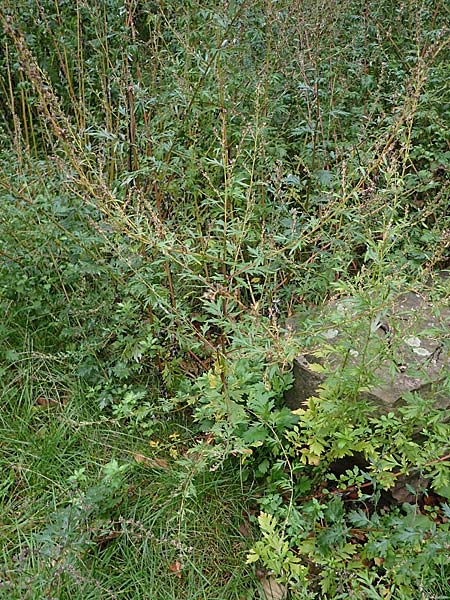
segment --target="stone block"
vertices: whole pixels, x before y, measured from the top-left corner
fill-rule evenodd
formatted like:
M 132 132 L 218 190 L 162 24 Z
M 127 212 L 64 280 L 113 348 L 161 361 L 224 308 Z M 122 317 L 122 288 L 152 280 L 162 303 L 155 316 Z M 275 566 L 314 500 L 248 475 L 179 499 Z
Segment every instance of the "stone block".
M 445 408 L 450 408 L 450 399 L 446 393 L 439 391 L 439 385 L 450 373 L 449 347 L 450 333 L 450 310 L 446 303 L 438 308 L 426 295 L 413 292 L 407 292 L 390 301 L 382 302 L 378 299 L 372 302 L 345 298 L 329 303 L 313 317 L 314 325 L 312 332 L 309 324 L 308 335 L 314 341 L 311 351 L 295 360 L 293 369 L 294 387 L 286 393 L 286 404 L 293 409 L 301 407 L 309 397 L 317 394 L 317 389 L 328 377 L 357 378 L 354 383 L 360 397 L 373 404 L 377 412 L 390 412 L 402 401 L 402 397 L 409 392 L 417 392 L 423 395 L 432 393 L 436 405 Z M 305 320 L 304 315 L 291 318 L 287 324 L 301 336 Z

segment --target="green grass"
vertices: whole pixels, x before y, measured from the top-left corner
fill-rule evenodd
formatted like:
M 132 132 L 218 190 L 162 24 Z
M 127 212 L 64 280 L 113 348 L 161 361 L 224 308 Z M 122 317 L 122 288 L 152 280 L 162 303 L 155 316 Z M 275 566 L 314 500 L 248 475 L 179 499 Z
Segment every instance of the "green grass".
M 5 385 L 1 396 L 2 410 L 0 422 L 2 485 L 0 489 L 1 512 L 0 531 L 1 549 L 0 598 L 116 598 L 195 599 L 216 600 L 251 598 L 255 587 L 252 575 L 245 563 L 246 553 L 252 541 L 239 531 L 251 500 L 251 493 L 243 488 L 239 474 L 231 466 L 217 473 L 195 474 L 195 462 L 188 461 L 184 470 L 166 451 L 182 453 L 189 432 L 177 423 L 166 424 L 151 440 L 164 440 L 155 447 L 114 420 L 107 420 L 86 397 L 85 391 L 75 378 L 66 378 L 63 395 L 58 380 L 61 367 L 25 351 L 17 362 L 4 369 Z M 102 469 L 113 460 L 126 468 L 115 491 L 108 493 Z M 93 507 L 82 505 L 88 497 L 97 499 Z M 148 457 L 148 464 L 136 461 L 135 455 Z M 151 463 L 155 458 L 164 459 L 160 467 Z M 178 563 L 182 566 L 179 574 L 173 571 Z M 77 484 L 69 479 L 78 472 Z

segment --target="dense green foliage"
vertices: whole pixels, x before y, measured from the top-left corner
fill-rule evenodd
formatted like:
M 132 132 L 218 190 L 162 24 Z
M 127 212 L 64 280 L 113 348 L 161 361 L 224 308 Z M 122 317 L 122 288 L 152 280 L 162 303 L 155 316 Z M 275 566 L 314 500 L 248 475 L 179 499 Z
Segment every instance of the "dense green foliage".
M 434 273 L 449 266 L 450 17 L 445 2 L 332 0 L 166 1 L 19 1 L 2 3 L 0 43 L 0 305 L 5 316 L 0 326 L 3 420 L 7 457 L 4 464 L 8 477 L 0 492 L 6 516 L 2 585 L 7 598 L 65 597 L 78 591 L 83 598 L 255 598 L 250 565 L 258 561 L 297 598 L 419 599 L 449 594 L 449 426 L 445 413 L 428 399 L 411 396 L 400 410 L 381 416 L 356 398 L 368 380 L 349 368 L 328 379 L 317 397 L 295 414 L 284 405 L 283 393 L 292 383 L 291 360 L 302 351 L 317 351 L 318 332 L 325 327 L 311 308 L 340 295 L 356 297 L 361 314 L 378 310 L 404 289 L 429 290 L 439 311 L 449 292 L 446 281 L 429 285 Z M 429 479 L 424 495 L 434 502 L 397 505 L 386 499 L 397 478 L 411 471 Z M 209 562 L 199 563 L 201 531 L 192 525 L 199 513 L 208 524 L 212 514 L 202 505 L 210 500 L 229 517 L 230 528 L 205 527 L 204 548 L 216 547 Z M 251 536 L 232 545 L 244 505 L 259 535 L 251 549 Z M 297 335 L 288 330 L 285 319 L 301 307 L 308 315 Z M 361 457 L 338 476 L 331 467 L 336 459 Z M 146 487 L 145 468 L 159 476 Z M 116 560 L 124 566 L 122 579 L 113 567 Z

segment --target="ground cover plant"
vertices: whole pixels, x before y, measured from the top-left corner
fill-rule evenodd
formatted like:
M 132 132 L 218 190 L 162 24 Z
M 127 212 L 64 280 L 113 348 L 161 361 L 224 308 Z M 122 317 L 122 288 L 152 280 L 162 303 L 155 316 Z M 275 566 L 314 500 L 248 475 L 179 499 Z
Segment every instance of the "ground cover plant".
M 448 308 L 449 280 L 437 275 L 449 267 L 450 14 L 445 2 L 321 1 L 254 0 L 221 2 L 20 0 L 0 6 L 0 200 L 0 269 L 2 408 L 2 561 L 0 594 L 7 598 L 256 598 L 445 599 L 449 594 L 449 426 L 445 409 L 432 396 L 408 395 L 400 408 L 381 415 L 359 396 L 373 377 L 373 366 L 357 370 L 345 362 L 298 411 L 289 409 L 283 396 L 292 384 L 292 362 L 299 353 L 324 353 L 317 340 L 329 329 L 317 307 L 351 296 L 361 315 L 377 314 L 406 289 L 426 294 L 435 313 Z M 414 475 L 419 482 L 402 503 L 392 496 L 397 480 Z M 449 353 L 446 327 L 437 333 L 442 353 Z M 290 330 L 289 319 L 302 312 L 299 330 Z M 450 377 L 444 372 L 440 393 L 447 397 Z

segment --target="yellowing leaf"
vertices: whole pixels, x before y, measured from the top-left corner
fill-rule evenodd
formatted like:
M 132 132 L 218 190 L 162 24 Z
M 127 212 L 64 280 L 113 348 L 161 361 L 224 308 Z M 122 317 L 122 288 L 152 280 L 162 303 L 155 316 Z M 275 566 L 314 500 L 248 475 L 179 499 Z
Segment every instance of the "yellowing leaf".
M 60 403 L 56 400 L 51 398 L 48 398 L 43 396 L 39 396 L 36 400 L 36 403 L 38 406 L 47 408 L 51 406 L 56 406 Z
M 160 458 L 151 458 L 144 455 L 140 453 L 134 453 L 134 460 L 139 463 L 141 463 L 152 468 L 157 468 L 166 469 L 168 466 L 168 461 L 164 459 Z
M 182 567 L 181 563 L 177 560 L 175 561 L 169 565 L 169 569 L 177 578 L 181 578 L 182 576 Z
M 139 463 L 144 463 L 149 459 L 143 455 L 139 453 L 136 453 L 134 456 L 135 461 Z
M 308 370 L 309 370 L 315 373 L 323 373 L 327 370 L 321 364 L 317 363 L 309 363 L 308 366 Z
M 219 377 L 210 372 L 207 376 L 208 382 L 210 389 L 215 389 L 219 387 L 221 381 Z
M 274 533 L 277 522 L 275 517 L 262 511 L 258 517 L 258 521 L 261 529 L 264 533 Z
M 315 441 L 310 444 L 310 448 L 309 448 L 311 453 L 319 457 L 323 453 L 324 449 L 324 447 L 320 442 L 316 441 Z
M 250 550 L 247 556 L 246 563 L 247 564 L 251 564 L 258 561 L 260 557 L 254 550 Z

